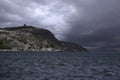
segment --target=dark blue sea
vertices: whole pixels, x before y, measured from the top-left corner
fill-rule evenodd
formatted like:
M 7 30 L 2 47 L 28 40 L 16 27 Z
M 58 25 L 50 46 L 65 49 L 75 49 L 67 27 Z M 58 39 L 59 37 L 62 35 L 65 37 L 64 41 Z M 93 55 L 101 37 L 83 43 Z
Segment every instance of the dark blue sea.
M 120 53 L 110 52 L 85 52 L 87 53 L 81 52 L 83 53 L 77 52 L 14 52 L 10 51 L 12 52 L 0 52 L 0 80 L 120 80 Z

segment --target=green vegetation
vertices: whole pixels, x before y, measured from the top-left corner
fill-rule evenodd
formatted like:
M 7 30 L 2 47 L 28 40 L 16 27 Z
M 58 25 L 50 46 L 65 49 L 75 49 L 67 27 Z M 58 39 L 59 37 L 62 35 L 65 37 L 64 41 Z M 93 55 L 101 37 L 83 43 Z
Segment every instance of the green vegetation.
M 7 38 L 3 38 L 5 39 L 0 40 L 0 49 L 12 49 L 10 48 L 12 47 L 8 46 L 8 42 Z
M 0 34 L 4 34 L 8 35 L 10 33 L 6 32 L 0 32 Z
M 27 39 L 24 37 L 22 36 L 16 39 L 20 40 L 18 41 L 25 43 L 23 44 L 27 44 Z

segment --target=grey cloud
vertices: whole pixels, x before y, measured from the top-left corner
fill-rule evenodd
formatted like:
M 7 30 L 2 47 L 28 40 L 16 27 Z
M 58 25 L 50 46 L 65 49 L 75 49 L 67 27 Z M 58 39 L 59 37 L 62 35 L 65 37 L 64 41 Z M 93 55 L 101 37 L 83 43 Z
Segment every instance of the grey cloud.
M 0 14 L 1 12 L 0 16 L 0 20 L 1 26 L 3 22 L 4 25 L 2 26 L 6 26 L 8 23 L 8 26 L 13 26 L 22 24 L 26 23 L 31 24 L 35 23 L 36 25 L 37 23 L 36 19 L 32 18 L 33 15 L 31 14 L 34 14 L 34 10 L 32 13 L 32 9 L 34 9 L 34 6 L 32 5 L 32 1 L 24 0 L 26 1 L 20 0 L 21 1 L 13 0 L 1 0 L 0 3 Z
M 75 42 L 85 45 L 86 47 L 90 47 L 96 50 L 102 50 L 119 51 L 120 47 L 120 38 L 115 39 L 117 38 L 115 37 L 119 37 L 120 31 L 119 32 L 120 28 L 120 10 L 119 6 L 120 2 L 119 0 L 107 0 L 103 1 L 99 0 L 92 0 L 93 2 L 85 4 L 84 0 L 83 2 L 84 4 L 78 2 L 76 2 L 71 0 L 74 7 L 76 7 L 77 10 L 77 14 L 73 15 L 70 16 L 67 20 L 67 22 L 71 25 L 71 29 L 67 35 L 66 33 L 66 40 L 74 41 Z M 78 0 L 81 1 L 83 0 Z

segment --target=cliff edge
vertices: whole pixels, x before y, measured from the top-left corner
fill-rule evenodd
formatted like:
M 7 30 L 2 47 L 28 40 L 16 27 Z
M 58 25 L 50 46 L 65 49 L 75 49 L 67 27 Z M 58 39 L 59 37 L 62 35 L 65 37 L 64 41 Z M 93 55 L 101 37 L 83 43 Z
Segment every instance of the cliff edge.
M 86 51 L 88 50 L 83 47 L 75 43 L 69 42 L 60 41 L 56 39 L 53 33 L 52 33 L 48 30 L 35 27 L 31 26 L 20 26 L 18 27 L 12 27 L 4 28 L 0 28 L 0 50 L 3 51 L 3 50 L 10 51 L 80 51 L 78 52 L 82 51 Z

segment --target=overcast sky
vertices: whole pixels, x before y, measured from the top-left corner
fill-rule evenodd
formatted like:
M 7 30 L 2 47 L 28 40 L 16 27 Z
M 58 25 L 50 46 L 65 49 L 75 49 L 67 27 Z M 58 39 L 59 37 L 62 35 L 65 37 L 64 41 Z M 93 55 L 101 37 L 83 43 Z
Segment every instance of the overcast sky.
M 75 42 L 80 44 L 86 47 L 90 50 L 96 50 L 101 51 L 99 50 L 110 51 L 119 51 L 120 53 L 120 0 L 0 0 L 0 27 L 15 26 L 19 26 L 25 24 L 23 23 L 30 25 L 42 28 L 48 29 L 54 33 L 56 37 L 60 40 L 63 40 Z

